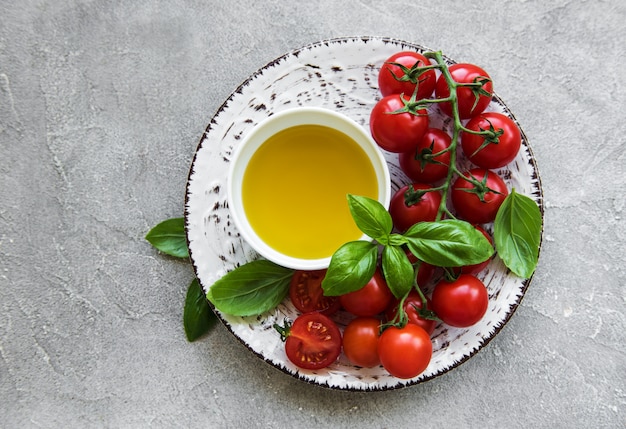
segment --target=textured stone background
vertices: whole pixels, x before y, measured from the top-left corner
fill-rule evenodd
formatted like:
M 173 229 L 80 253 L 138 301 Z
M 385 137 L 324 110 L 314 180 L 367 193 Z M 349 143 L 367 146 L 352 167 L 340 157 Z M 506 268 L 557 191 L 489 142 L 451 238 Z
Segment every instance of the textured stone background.
M 0 428 L 144 427 L 349 427 L 567 427 L 588 428 L 623 427 L 626 417 L 625 204 L 626 7 L 623 1 L 434 1 L 205 1 L 88 1 L 0 0 Z M 543 182 L 546 209 L 544 244 L 535 278 L 514 318 L 488 346 L 456 370 L 422 385 L 396 391 L 363 394 L 330 391 L 302 383 L 257 360 L 221 324 L 198 343 L 186 343 L 182 325 L 183 296 L 193 275 L 190 265 L 157 254 L 143 238 L 149 228 L 165 218 L 181 216 L 187 172 L 199 138 L 214 112 L 237 85 L 262 65 L 285 52 L 322 39 L 355 35 L 380 35 L 409 40 L 443 52 L 458 61 L 476 62 L 492 73 L 498 92 L 521 122 L 536 155 Z

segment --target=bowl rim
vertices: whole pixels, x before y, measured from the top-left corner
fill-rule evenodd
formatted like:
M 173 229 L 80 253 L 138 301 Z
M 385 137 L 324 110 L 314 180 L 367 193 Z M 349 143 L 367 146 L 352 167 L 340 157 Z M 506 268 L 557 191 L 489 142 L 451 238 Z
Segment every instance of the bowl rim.
M 378 185 L 378 201 L 387 209 L 391 198 L 391 177 L 388 164 L 382 152 L 373 139 L 364 128 L 347 115 L 328 108 L 309 106 L 300 106 L 277 112 L 257 124 L 249 133 L 245 135 L 233 153 L 228 170 L 226 184 L 226 194 L 229 207 L 235 225 L 245 241 L 261 256 L 283 267 L 299 270 L 315 270 L 328 268 L 332 256 L 310 259 L 294 257 L 283 253 L 271 247 L 256 233 L 247 220 L 241 199 L 241 184 L 248 162 L 267 139 L 281 131 L 300 125 L 320 125 L 332 128 L 345 134 L 357 143 L 366 154 L 375 171 L 376 180 Z M 372 240 L 367 235 L 363 234 L 360 240 Z

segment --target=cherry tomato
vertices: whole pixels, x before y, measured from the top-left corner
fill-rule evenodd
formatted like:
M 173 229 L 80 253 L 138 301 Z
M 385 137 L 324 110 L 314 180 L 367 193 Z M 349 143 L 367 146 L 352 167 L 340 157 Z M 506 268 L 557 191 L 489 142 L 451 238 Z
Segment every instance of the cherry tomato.
M 487 311 L 489 299 L 487 289 L 481 281 L 472 275 L 465 274 L 461 274 L 458 279 L 451 282 L 443 280 L 436 285 L 432 295 L 432 309 L 442 321 L 448 325 L 456 327 L 469 327 L 480 321 Z
M 411 95 L 414 91 L 417 82 L 418 86 L 417 99 L 429 98 L 433 92 L 436 82 L 436 75 L 434 69 L 430 69 L 419 73 L 418 67 L 430 66 L 430 62 L 426 57 L 418 53 L 409 51 L 403 51 L 395 54 L 388 58 L 382 66 L 378 76 L 378 83 L 381 94 L 385 96 L 392 94 L 400 94 Z M 397 64 L 400 64 L 408 69 L 407 73 Z
M 451 65 L 448 68 L 453 80 L 458 83 L 466 84 L 471 83 L 476 83 L 480 84 L 479 88 L 457 87 L 457 94 L 459 114 L 461 119 L 467 119 L 483 112 L 487 107 L 492 99 L 493 91 L 493 85 L 490 76 L 481 68 L 473 64 L 461 63 Z M 437 99 L 447 98 L 450 94 L 450 90 L 444 76 L 440 75 L 437 81 L 435 89 L 435 95 Z M 438 103 L 440 110 L 448 116 L 452 116 L 452 105 L 448 102 L 443 103 Z
M 362 288 L 339 297 L 341 304 L 345 310 L 354 315 L 365 317 L 377 315 L 385 310 L 393 298 L 393 294 L 388 287 L 380 269 L 377 269 L 371 280 Z
M 357 317 L 350 322 L 346 327 L 343 334 L 343 351 L 348 360 L 355 365 L 363 367 L 374 367 L 380 365 L 377 349 L 378 340 L 380 335 L 380 328 L 381 322 L 379 319 L 371 317 Z
M 341 306 L 338 297 L 324 296 L 321 283 L 325 276 L 327 270 L 305 271 L 299 270 L 294 272 L 290 285 L 289 294 L 291 300 L 296 309 L 303 313 L 314 311 L 319 311 L 326 315 L 331 315 L 337 312 Z
M 393 94 L 382 98 L 377 102 L 370 114 L 370 128 L 372 136 L 379 146 L 386 151 L 398 153 L 408 151 L 412 149 L 422 137 L 428 128 L 429 118 L 426 109 L 418 109 L 413 112 L 406 111 L 396 112 L 406 108 L 405 102 L 410 102 L 410 95 L 405 95 Z
M 388 327 L 381 335 L 378 344 L 378 352 L 381 363 L 386 370 L 392 375 L 399 378 L 406 379 L 415 377 L 422 373 L 428 366 L 431 360 L 433 347 L 428 333 L 418 325 L 407 323 L 404 327 L 400 328 L 395 326 Z
M 494 169 L 502 167 L 514 160 L 518 153 L 521 146 L 521 134 L 519 128 L 512 119 L 505 115 L 495 112 L 485 112 L 470 119 L 466 125 L 467 129 L 475 131 L 493 131 L 495 135 L 486 138 L 483 136 L 466 132 L 461 132 L 461 143 L 463 152 L 471 162 L 480 167 L 490 169 Z
M 429 128 L 413 149 L 408 152 L 399 153 L 399 165 L 404 173 L 412 180 L 416 182 L 429 183 L 433 183 L 446 177 L 448 173 L 450 160 L 450 151 L 442 152 L 451 146 L 451 136 L 442 130 L 435 128 Z
M 423 191 L 431 188 L 431 186 L 425 184 L 416 183 L 400 188 L 393 196 L 390 202 L 389 211 L 394 225 L 398 231 L 403 232 L 416 223 L 426 221 L 435 221 L 438 209 L 441 202 L 441 194 L 437 191 L 428 191 L 420 195 Z
M 341 351 L 341 332 L 335 323 L 328 317 L 317 311 L 303 314 L 296 318 L 292 325 L 285 328 L 277 328 L 285 340 L 285 349 L 288 359 L 295 365 L 304 369 L 318 369 L 326 367 L 336 361 Z
M 427 319 L 420 315 L 419 311 L 423 308 L 423 303 L 420 295 L 416 290 L 412 290 L 404 301 L 403 308 L 408 318 L 408 323 L 412 323 L 421 327 L 430 335 L 434 332 L 437 322 L 436 320 Z M 394 299 L 388 308 L 385 313 L 388 321 L 393 321 L 398 312 L 400 301 L 399 299 Z M 431 305 L 430 300 L 426 297 L 426 309 L 430 311 Z
M 504 181 L 495 172 L 488 170 L 479 168 L 475 168 L 464 174 L 464 177 L 459 177 L 453 184 L 451 188 L 451 201 L 459 217 L 473 223 L 487 223 L 494 220 L 498 210 L 508 194 L 508 190 Z M 468 180 L 470 176 L 482 183 L 485 185 L 476 186 Z

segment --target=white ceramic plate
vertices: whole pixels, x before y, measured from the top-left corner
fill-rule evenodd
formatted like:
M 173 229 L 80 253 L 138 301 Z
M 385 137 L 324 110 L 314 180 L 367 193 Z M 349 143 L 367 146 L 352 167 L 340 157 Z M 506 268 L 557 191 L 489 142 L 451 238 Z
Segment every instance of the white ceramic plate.
M 356 37 L 321 41 L 287 53 L 262 67 L 236 89 L 214 115 L 200 141 L 190 171 L 186 190 L 185 221 L 190 254 L 196 275 L 205 291 L 218 279 L 232 269 L 258 257 L 242 239 L 231 220 L 227 203 L 226 183 L 229 161 L 237 144 L 258 122 L 279 111 L 297 106 L 318 106 L 336 110 L 350 117 L 369 131 L 369 111 L 380 97 L 377 86 L 377 72 L 386 58 L 401 50 L 426 51 L 424 47 L 396 39 L 373 37 Z M 490 298 L 488 312 L 479 323 L 466 330 L 439 325 L 432 336 L 434 353 L 428 369 L 416 378 L 403 380 L 392 377 L 381 367 L 366 369 L 353 366 L 343 357 L 327 368 L 315 371 L 300 370 L 287 360 L 279 334 L 273 328 L 274 323 L 282 324 L 285 318 L 293 320 L 299 315 L 288 298 L 274 310 L 258 317 L 233 317 L 216 311 L 223 323 L 243 344 L 260 358 L 284 372 L 308 382 L 335 389 L 366 391 L 393 389 L 415 384 L 431 379 L 456 367 L 471 357 L 494 337 L 514 313 L 532 279 L 521 279 L 510 273 L 496 256 L 479 276 L 488 288 Z M 541 183 L 533 154 L 522 130 L 522 147 L 516 159 L 505 168 L 497 170 L 509 187 L 534 199 L 543 212 Z M 397 165 L 397 154 L 385 153 L 392 179 L 392 193 L 409 181 Z M 429 124 L 451 130 L 450 120 L 433 107 Z M 516 120 L 497 94 L 487 110 L 501 112 Z M 340 326 L 344 326 L 352 317 L 342 312 L 338 317 Z M 471 167 L 461 161 L 460 169 Z

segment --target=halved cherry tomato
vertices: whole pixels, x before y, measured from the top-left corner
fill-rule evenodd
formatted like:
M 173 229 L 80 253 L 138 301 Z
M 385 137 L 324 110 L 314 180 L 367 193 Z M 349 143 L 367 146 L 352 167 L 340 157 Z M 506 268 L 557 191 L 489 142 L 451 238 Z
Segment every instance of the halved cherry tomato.
M 457 87 L 457 94 L 459 114 L 461 119 L 466 119 L 479 114 L 485 110 L 491 101 L 493 93 L 493 84 L 489 75 L 481 68 L 473 64 L 461 63 L 451 65 L 448 68 L 453 80 L 458 83 L 463 84 L 475 84 L 478 86 L 474 88 L 463 86 Z M 435 96 L 440 99 L 449 97 L 450 90 L 443 74 L 438 77 L 435 89 Z M 438 103 L 440 110 L 448 116 L 452 116 L 452 105 L 448 102 Z
M 441 129 L 433 128 L 429 128 L 413 149 L 408 152 L 400 153 L 398 158 L 401 169 L 410 179 L 416 182 L 427 183 L 434 183 L 446 177 L 448 173 L 450 160 L 450 151 L 442 152 L 451 146 L 451 139 L 450 135 Z
M 432 357 L 433 346 L 429 334 L 422 328 L 416 324 L 407 323 L 404 327 L 400 328 L 395 326 L 388 327 L 381 335 L 378 344 L 378 352 L 381 363 L 386 370 L 392 375 L 399 378 L 406 379 L 415 377 L 422 373 L 428 366 Z
M 475 134 L 465 131 L 461 133 L 461 143 L 463 152 L 471 162 L 480 167 L 490 169 L 494 169 L 502 167 L 508 164 L 515 159 L 521 146 L 521 134 L 519 128 L 512 119 L 507 116 L 497 112 L 485 112 L 470 119 L 466 125 L 466 129 L 478 132 L 491 131 L 493 134 L 489 136 L 484 136 Z
M 345 310 L 354 315 L 364 317 L 377 315 L 385 310 L 393 298 L 393 294 L 388 287 L 380 269 L 376 269 L 375 273 L 371 280 L 362 288 L 339 297 L 341 304 Z
M 488 292 L 484 284 L 474 276 L 466 274 L 461 274 L 457 279 L 451 282 L 443 280 L 436 285 L 432 295 L 432 309 L 445 324 L 456 327 L 469 327 L 480 321 L 487 311 L 489 301 Z
M 438 191 L 424 191 L 432 187 L 429 185 L 419 183 L 415 183 L 401 188 L 392 196 L 390 203 L 389 210 L 394 225 L 398 231 L 403 232 L 416 223 L 426 221 L 435 221 L 439 206 L 441 202 L 441 193 Z
M 294 272 L 290 285 L 289 292 L 290 299 L 294 305 L 300 312 L 305 313 L 313 311 L 319 311 L 326 315 L 334 315 L 341 307 L 338 297 L 324 296 L 321 283 L 325 276 L 326 270 L 307 271 L 299 270 Z
M 438 321 L 426 318 L 420 315 L 420 311 L 423 307 L 423 303 L 420 295 L 416 290 L 412 290 L 404 301 L 403 308 L 408 318 L 408 323 L 412 323 L 422 327 L 430 336 L 434 331 Z M 385 314 L 388 321 L 393 321 L 398 313 L 400 301 L 399 299 L 394 299 L 386 311 Z M 426 310 L 430 310 L 431 305 L 430 301 L 426 296 Z
M 343 351 L 348 360 L 355 365 L 363 367 L 374 367 L 380 364 L 377 349 L 378 340 L 380 336 L 380 328 L 381 322 L 379 319 L 371 317 L 357 317 L 350 322 L 344 330 L 343 337 Z
M 416 52 L 408 51 L 403 51 L 395 54 L 388 58 L 381 68 L 378 78 L 378 84 L 381 94 L 385 96 L 392 94 L 399 94 L 403 93 L 409 96 L 414 92 L 416 84 L 418 85 L 417 99 L 427 98 L 431 96 L 436 83 L 436 74 L 434 69 L 424 70 L 420 72 L 419 67 L 429 66 L 430 62 L 426 57 Z M 405 66 L 407 73 L 404 72 L 401 66 Z
M 498 174 L 490 170 L 475 168 L 466 173 L 460 177 L 452 184 L 451 191 L 451 198 L 452 204 L 456 210 L 459 217 L 469 222 L 481 224 L 490 222 L 494 220 L 499 208 L 506 198 L 508 194 L 508 190 L 504 181 Z M 480 182 L 477 187 L 466 178 L 472 177 Z
M 280 332 L 285 342 L 285 349 L 288 359 L 295 365 L 304 369 L 320 369 L 326 367 L 336 361 L 341 351 L 341 332 L 333 320 L 319 312 L 304 313 L 297 317 L 291 326 L 280 327 L 275 325 L 276 329 Z

